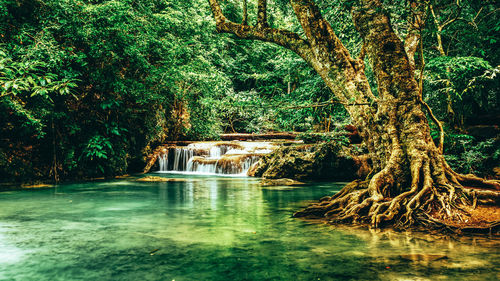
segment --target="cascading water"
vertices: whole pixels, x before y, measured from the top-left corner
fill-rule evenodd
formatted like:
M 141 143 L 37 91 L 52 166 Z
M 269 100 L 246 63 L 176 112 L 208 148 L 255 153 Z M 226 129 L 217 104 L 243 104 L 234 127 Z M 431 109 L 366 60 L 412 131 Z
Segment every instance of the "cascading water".
M 163 154 L 158 157 L 159 166 L 159 170 L 162 171 L 167 169 L 168 163 L 168 150 L 165 150 Z
M 277 147 L 273 143 L 267 142 L 242 142 L 234 141 L 232 142 L 205 142 L 193 143 L 184 147 L 171 147 L 162 151 L 158 158 L 160 172 L 184 172 L 204 174 L 246 174 L 250 167 L 260 159 L 264 155 L 273 151 Z

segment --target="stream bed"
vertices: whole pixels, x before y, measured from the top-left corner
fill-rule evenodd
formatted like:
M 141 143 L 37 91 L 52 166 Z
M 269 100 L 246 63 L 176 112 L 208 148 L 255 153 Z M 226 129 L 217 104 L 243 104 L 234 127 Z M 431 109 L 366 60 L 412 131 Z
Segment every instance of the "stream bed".
M 133 178 L 127 179 L 60 185 L 53 189 L 37 189 L 0 192 L 0 280 L 213 280 L 500 280 L 500 241 L 496 238 L 442 239 L 430 234 L 414 234 L 325 225 L 292 218 L 291 214 L 313 200 L 339 191 L 343 184 L 312 184 L 297 188 L 267 188 L 259 186 L 259 180 L 251 178 L 160 174 L 177 180 L 169 182 L 136 182 Z

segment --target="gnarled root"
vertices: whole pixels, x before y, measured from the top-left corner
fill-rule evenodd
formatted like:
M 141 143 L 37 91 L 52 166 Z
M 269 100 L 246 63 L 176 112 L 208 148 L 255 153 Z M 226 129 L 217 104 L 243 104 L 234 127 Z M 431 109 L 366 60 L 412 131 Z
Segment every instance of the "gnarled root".
M 396 167 L 388 166 L 367 181 L 354 181 L 347 185 L 338 193 L 331 197 L 327 197 L 303 210 L 295 213 L 293 217 L 309 217 L 324 218 L 333 223 L 343 222 L 354 223 L 366 223 L 376 228 L 389 223 L 396 228 L 403 229 L 414 225 L 431 226 L 447 229 L 460 229 L 468 224 L 470 211 L 474 209 L 478 203 L 489 200 L 496 204 L 500 201 L 500 192 L 495 191 L 473 190 L 465 188 L 460 184 L 463 178 L 449 168 L 441 156 L 429 157 L 425 154 L 413 156 L 410 165 L 411 182 L 406 183 L 410 187 L 403 190 L 398 194 L 394 194 L 394 187 L 397 183 Z M 491 186 L 492 182 L 485 182 Z
M 325 197 L 321 198 L 319 203 L 312 204 L 307 208 L 294 214 L 294 217 L 325 217 L 326 213 L 331 211 L 333 212 L 339 208 L 341 208 L 349 201 L 350 201 L 356 197 L 359 199 L 359 191 L 365 190 L 368 186 L 369 181 L 364 181 L 356 180 L 346 185 L 341 191 L 340 191 L 331 197 Z

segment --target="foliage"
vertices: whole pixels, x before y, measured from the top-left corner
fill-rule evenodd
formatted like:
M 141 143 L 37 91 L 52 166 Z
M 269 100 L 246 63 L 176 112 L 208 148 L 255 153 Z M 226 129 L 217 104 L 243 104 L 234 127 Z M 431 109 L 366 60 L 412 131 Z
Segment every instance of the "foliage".
M 445 144 L 445 157 L 450 166 L 459 172 L 468 174 L 469 173 L 485 176 L 491 173 L 493 168 L 500 162 L 500 138 L 488 139 L 484 141 L 477 141 L 474 137 L 467 135 L 448 135 L 447 141 Z
M 463 128 L 468 119 L 483 115 L 487 112 L 490 114 L 498 113 L 500 102 L 497 91 L 500 80 L 496 74 L 498 70 L 490 66 L 488 62 L 480 58 L 472 57 L 436 57 L 428 62 L 426 69 L 426 81 L 424 89 L 427 102 L 432 106 L 433 110 L 439 118 L 451 122 L 455 121 L 447 119 L 449 112 L 453 112 L 454 118 L 459 127 Z
M 275 45 L 216 34 L 207 1 L 134 0 L 0 0 L 0 180 L 5 181 L 23 181 L 39 179 L 111 176 L 143 169 L 145 155 L 158 144 L 167 140 L 192 139 L 217 139 L 221 132 L 301 131 L 304 141 L 334 141 L 341 132 L 331 131 L 336 125 L 350 122 L 346 112 L 320 78 L 302 59 L 292 52 Z M 446 119 L 448 96 L 452 98 L 453 110 L 465 120 L 481 113 L 498 114 L 499 102 L 498 97 L 500 60 L 498 56 L 499 32 L 498 8 L 491 2 L 461 1 L 460 19 L 442 30 L 443 43 L 448 49 L 447 56 L 441 56 L 435 50 L 437 29 L 428 16 L 423 35 L 425 66 L 424 96 L 441 120 Z M 352 1 L 321 1 L 317 4 L 351 54 L 359 54 L 363 43 L 353 26 L 348 7 Z M 268 7 L 269 25 L 297 32 L 301 30 L 288 1 L 272 1 Z M 478 159 L 494 152 L 485 144 L 481 151 L 475 141 L 462 145 L 468 149 L 447 149 L 457 157 L 456 165 L 466 170 L 480 170 Z M 403 37 L 407 31 L 406 19 L 412 12 L 406 1 L 389 1 L 388 11 L 392 16 L 394 29 Z M 431 1 L 435 6 L 439 22 L 457 13 L 454 1 Z M 241 22 L 241 1 L 230 0 L 223 3 L 226 15 L 236 22 Z M 373 92 L 377 93 L 376 83 L 367 57 L 366 68 Z M 256 1 L 249 1 L 249 24 L 255 23 Z
M 214 66 L 223 61 L 221 54 L 225 42 L 216 37 L 209 22 L 205 21 L 208 11 L 207 3 L 198 1 L 120 1 L 50 1 L 24 0 L 20 1 L 0 1 L 0 44 L 0 83 L 1 87 L 0 100 L 2 128 L 0 152 L 30 159 L 37 168 L 31 176 L 47 177 L 50 171 L 63 177 L 114 175 L 141 168 L 144 155 L 153 145 L 166 139 L 191 137 L 202 138 L 215 135 L 219 127 L 215 119 L 207 120 L 206 115 L 212 110 L 199 100 L 224 93 L 232 82 Z M 1 165 L 0 171 L 3 180 L 29 180 L 13 170 L 13 165 Z M 179 112 L 176 107 L 183 103 L 185 122 L 172 122 Z M 17 159 L 9 158 L 9 164 L 14 163 Z
M 309 143 L 308 144 L 312 143 L 325 142 L 334 142 L 345 146 L 349 144 L 349 139 L 347 136 L 347 131 L 343 130 L 338 130 L 340 131 L 336 131 L 327 133 L 301 133 L 297 138 L 305 143 Z

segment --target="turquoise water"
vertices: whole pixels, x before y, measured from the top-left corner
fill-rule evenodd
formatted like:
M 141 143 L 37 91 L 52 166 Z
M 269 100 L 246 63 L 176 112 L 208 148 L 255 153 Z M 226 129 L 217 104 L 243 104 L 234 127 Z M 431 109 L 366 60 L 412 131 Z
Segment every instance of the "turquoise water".
M 499 240 L 484 238 L 458 240 L 438 238 L 432 235 L 420 235 L 387 231 L 381 232 L 313 223 L 291 218 L 292 213 L 311 200 L 336 192 L 342 186 L 338 184 L 318 184 L 292 189 L 266 189 L 260 186 L 257 179 L 221 177 L 203 177 L 161 174 L 160 176 L 182 178 L 181 182 L 148 183 L 136 182 L 132 179 L 61 185 L 55 189 L 43 190 L 25 190 L 0 192 L 0 280 L 271 280 L 500 280 Z M 412 260 L 405 258 L 406 254 L 432 254 L 447 255 L 444 259 L 432 261 L 422 256 Z

